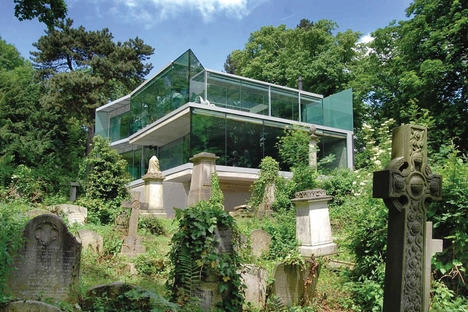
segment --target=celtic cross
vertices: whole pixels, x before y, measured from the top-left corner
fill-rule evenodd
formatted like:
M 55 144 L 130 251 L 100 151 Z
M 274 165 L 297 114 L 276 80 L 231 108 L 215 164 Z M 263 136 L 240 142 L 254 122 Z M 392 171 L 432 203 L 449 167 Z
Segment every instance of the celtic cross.
M 384 295 L 384 311 L 423 311 L 426 293 L 424 288 L 425 282 L 425 257 L 427 252 L 425 243 L 426 229 L 426 210 L 432 200 L 441 200 L 441 176 L 433 174 L 427 164 L 427 128 L 413 125 L 403 125 L 393 130 L 392 147 L 392 158 L 385 170 L 374 172 L 373 187 L 373 197 L 383 199 L 389 211 L 386 265 Z

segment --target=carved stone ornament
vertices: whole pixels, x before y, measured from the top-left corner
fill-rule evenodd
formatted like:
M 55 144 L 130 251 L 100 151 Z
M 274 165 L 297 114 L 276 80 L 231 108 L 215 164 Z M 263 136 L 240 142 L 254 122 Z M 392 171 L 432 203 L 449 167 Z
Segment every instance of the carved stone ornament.
M 328 197 L 325 190 L 321 189 L 312 189 L 314 190 L 309 190 L 298 192 L 295 195 L 295 199 L 307 199 L 309 198 L 314 199 L 322 197 Z

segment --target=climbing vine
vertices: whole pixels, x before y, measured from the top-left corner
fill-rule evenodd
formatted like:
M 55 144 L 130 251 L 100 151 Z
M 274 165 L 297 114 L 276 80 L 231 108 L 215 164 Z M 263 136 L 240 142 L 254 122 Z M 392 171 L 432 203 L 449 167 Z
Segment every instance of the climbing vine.
M 243 286 L 240 275 L 241 261 L 236 251 L 240 241 L 240 234 L 237 228 L 235 221 L 223 208 L 222 202 L 223 196 L 219 188 L 219 183 L 216 173 L 212 178 L 212 188 L 213 194 L 209 201 L 200 201 L 195 206 L 184 209 L 177 209 L 175 218 L 179 224 L 179 231 L 173 236 L 169 255 L 172 265 L 167 285 L 174 301 L 183 307 L 192 307 L 197 304 L 197 296 L 201 283 L 214 278 L 218 283 L 222 301 L 216 306 L 223 311 L 241 311 L 244 299 L 243 292 Z M 231 242 L 234 247 L 229 251 L 223 250 L 221 241 L 217 233 L 230 230 L 232 234 Z

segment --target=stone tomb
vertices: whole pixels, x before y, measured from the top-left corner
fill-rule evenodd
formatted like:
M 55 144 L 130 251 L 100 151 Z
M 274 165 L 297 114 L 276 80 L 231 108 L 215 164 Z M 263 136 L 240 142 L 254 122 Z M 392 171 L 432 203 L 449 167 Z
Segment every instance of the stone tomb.
M 296 206 L 296 237 L 300 244 L 299 250 L 302 256 L 308 258 L 312 256 L 320 256 L 332 254 L 337 252 L 337 246 L 333 241 L 330 220 L 329 216 L 328 201 L 332 199 L 332 196 L 327 196 L 325 190 L 319 189 L 313 189 L 296 193 L 296 197 L 293 201 Z
M 262 267 L 251 264 L 247 264 L 243 266 L 241 276 L 242 280 L 246 287 L 245 290 L 245 303 L 250 303 L 255 307 L 261 310 L 265 308 L 267 289 L 268 279 L 268 273 L 267 269 Z
M 11 295 L 20 299 L 39 299 L 51 298 L 59 300 L 76 301 L 77 297 L 76 289 L 79 279 L 80 260 L 81 252 L 81 244 L 68 231 L 62 220 L 57 216 L 50 214 L 44 214 L 36 217 L 28 222 L 23 233 L 24 241 L 23 248 L 19 251 L 19 255 L 15 257 L 13 265 L 18 270 L 13 270 L 8 278 L 8 284 Z

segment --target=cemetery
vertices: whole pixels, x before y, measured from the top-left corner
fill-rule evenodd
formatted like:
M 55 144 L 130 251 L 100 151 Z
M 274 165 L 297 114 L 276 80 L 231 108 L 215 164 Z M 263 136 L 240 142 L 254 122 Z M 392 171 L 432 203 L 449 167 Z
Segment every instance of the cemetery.
M 306 190 L 295 192 L 291 198 L 285 191 L 295 179 L 280 177 L 278 163 L 269 156 L 262 160 L 258 180 L 251 185 L 252 197 L 241 213 L 225 211 L 224 197 L 216 170 L 216 156 L 206 153 L 192 158 L 205 157 L 204 170 L 194 170 L 195 177 L 190 188 L 191 206 L 181 209 L 177 208 L 173 219 L 159 213 L 157 217 L 145 211 L 154 204 L 140 202 L 141 195 L 135 191 L 120 203 L 120 213 L 111 225 L 97 224 L 94 209 L 86 209 L 78 197 L 74 203 L 47 206 L 34 209 L 26 206 L 21 208 L 26 214 L 16 229 L 16 251 L 8 260 L 10 269 L 4 271 L 2 290 L 5 311 L 77 311 L 77 306 L 82 311 L 287 311 L 349 311 L 372 309 L 377 305 L 384 311 L 437 311 L 438 300 L 433 288 L 442 286 L 434 282 L 432 255 L 443 252 L 443 241 L 433 237 L 433 224 L 426 221 L 430 202 L 442 200 L 441 175 L 432 173 L 427 160 L 427 131 L 425 127 L 405 125 L 393 129 L 393 138 L 386 141 L 393 153 L 378 158 L 388 162 L 387 169 L 366 173 L 341 169 L 328 176 L 319 176 L 315 167 L 306 166 L 296 170 L 304 170 L 313 177 Z M 373 287 L 379 301 L 359 302 L 354 300 L 363 289 L 353 282 L 353 274 L 367 274 L 368 288 L 376 277 L 385 280 L 381 288 L 374 282 Z M 144 177 L 160 178 L 162 174 L 154 156 Z M 371 215 L 357 205 L 364 201 L 380 208 Z M 380 259 L 370 261 L 367 248 L 379 248 Z M 297 129 L 299 138 L 310 140 L 309 133 Z M 283 140 L 299 140 L 290 133 Z M 346 187 L 339 190 L 338 183 L 344 183 Z M 356 225 L 347 225 L 353 219 Z M 385 199 L 379 206 L 379 198 Z

